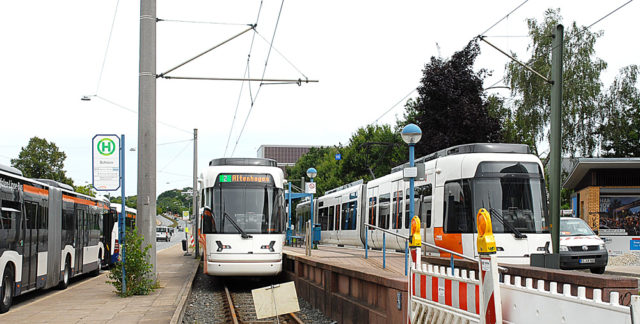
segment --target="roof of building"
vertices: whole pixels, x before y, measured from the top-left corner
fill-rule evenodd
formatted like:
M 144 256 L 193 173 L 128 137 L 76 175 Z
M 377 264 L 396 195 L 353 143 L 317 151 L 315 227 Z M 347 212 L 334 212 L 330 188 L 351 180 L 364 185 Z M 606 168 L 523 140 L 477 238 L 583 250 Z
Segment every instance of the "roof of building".
M 640 169 L 640 158 L 578 158 L 576 163 L 566 181 L 564 182 L 563 187 L 569 189 L 574 189 L 589 171 L 595 169 Z

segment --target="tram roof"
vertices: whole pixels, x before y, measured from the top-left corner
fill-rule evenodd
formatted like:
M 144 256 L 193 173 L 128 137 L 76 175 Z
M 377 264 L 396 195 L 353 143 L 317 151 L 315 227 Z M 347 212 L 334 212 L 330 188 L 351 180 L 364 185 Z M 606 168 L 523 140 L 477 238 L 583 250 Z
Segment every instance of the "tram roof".
M 228 165 L 233 166 L 262 166 L 277 167 L 277 161 L 272 159 L 260 158 L 217 158 L 219 159 L 214 159 L 210 161 L 209 166 L 224 166 Z
M 419 158 L 415 160 L 415 163 L 425 162 L 442 157 L 453 155 L 473 153 L 502 153 L 525 154 L 530 154 L 531 152 L 527 144 L 499 143 L 472 143 L 470 144 L 463 144 L 450 147 L 427 155 Z M 404 168 L 409 166 L 409 162 L 392 168 L 392 172 L 396 172 L 401 170 Z

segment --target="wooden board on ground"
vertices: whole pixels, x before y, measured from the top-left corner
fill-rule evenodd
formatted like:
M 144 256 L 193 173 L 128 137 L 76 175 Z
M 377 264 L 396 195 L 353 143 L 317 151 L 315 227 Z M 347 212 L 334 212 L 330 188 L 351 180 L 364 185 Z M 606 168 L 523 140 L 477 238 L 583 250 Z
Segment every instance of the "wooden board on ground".
M 271 317 L 278 315 L 297 312 L 300 310 L 294 282 L 293 281 L 285 283 L 252 290 L 252 294 L 257 318 L 259 319 Z

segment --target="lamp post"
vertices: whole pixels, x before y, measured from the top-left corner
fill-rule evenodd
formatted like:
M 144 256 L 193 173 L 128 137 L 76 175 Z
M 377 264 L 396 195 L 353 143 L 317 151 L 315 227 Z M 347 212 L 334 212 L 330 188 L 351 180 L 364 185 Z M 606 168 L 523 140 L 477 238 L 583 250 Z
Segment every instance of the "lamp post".
M 316 248 L 314 237 L 315 238 L 314 214 L 313 197 L 313 193 L 311 193 L 310 209 L 311 231 L 311 243 L 313 248 Z M 317 170 L 312 167 L 307 170 L 306 175 L 310 178 L 310 182 L 313 183 L 314 179 L 317 175 Z
M 421 139 L 422 133 L 421 129 L 416 124 L 407 124 L 402 130 L 401 134 L 403 141 L 409 145 L 409 160 L 410 166 L 409 170 L 405 169 L 405 174 L 409 174 L 410 189 L 409 187 L 410 207 L 409 211 L 410 213 L 410 218 L 413 222 L 414 214 L 414 205 L 415 201 L 414 186 L 414 181 L 417 174 L 414 164 L 414 148 L 416 143 Z M 420 246 L 416 246 L 415 250 L 413 245 L 418 243 L 416 242 L 412 242 L 412 255 L 413 261 L 417 263 L 420 257 Z

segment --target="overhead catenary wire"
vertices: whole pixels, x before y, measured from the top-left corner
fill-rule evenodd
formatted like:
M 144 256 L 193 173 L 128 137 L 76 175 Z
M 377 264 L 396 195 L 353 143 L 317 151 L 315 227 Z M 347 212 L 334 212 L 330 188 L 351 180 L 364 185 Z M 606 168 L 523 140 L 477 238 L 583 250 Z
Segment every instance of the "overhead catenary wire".
M 634 0 L 630 0 L 615 9 L 588 26 L 587 25 L 587 29 L 589 29 L 594 25 L 598 23 L 625 6 L 632 2 Z
M 273 49 L 277 53 L 288 63 L 299 73 L 306 78 L 309 78 L 283 54 L 275 47 L 262 35 L 256 30 L 255 33 L 263 39 L 266 43 L 270 45 Z
M 119 4 L 119 0 L 117 0 L 115 8 L 111 26 L 107 42 L 107 44 L 103 58 L 103 60 L 96 87 L 95 93 L 98 94 L 100 89 L 101 81 L 107 57 L 110 45 L 114 27 L 117 15 Z
M 162 168 L 157 172 L 164 172 L 164 170 L 176 160 L 190 145 L 190 143 L 187 143 L 169 162 Z
M 269 50 L 266 57 L 261 79 L 263 79 L 266 72 L 271 51 L 279 23 L 282 11 L 284 0 L 281 0 L 281 4 L 276 21 L 275 25 L 274 30 L 270 44 Z M 232 157 L 234 153 L 241 138 L 245 128 L 248 120 L 253 110 L 254 105 L 257 98 L 260 92 L 261 87 L 260 85 L 257 91 L 256 90 L 256 95 L 254 99 L 253 99 L 246 117 L 235 144 L 231 154 Z
M 417 90 L 417 89 L 414 88 L 401 99 L 388 109 L 381 115 L 370 124 L 375 124 L 383 117 L 392 110 L 399 104 L 402 102 Z
M 187 20 L 169 19 L 165 19 L 157 18 L 156 21 L 159 22 L 171 22 L 182 23 L 203 24 L 223 25 L 236 26 L 251 26 L 251 24 L 243 23 L 237 23 L 221 22 L 199 21 Z
M 523 2 L 514 9 L 512 10 L 507 14 L 495 23 L 488 28 L 488 29 L 478 35 L 483 35 L 485 34 L 505 19 L 507 18 L 513 13 L 525 4 L 529 0 L 526 0 Z
M 228 137 L 223 156 L 226 157 L 230 140 L 233 130 L 242 94 L 244 89 L 244 85 L 245 81 L 243 79 L 240 89 L 232 121 L 230 128 Z M 251 55 L 253 48 L 256 33 L 256 29 L 254 27 L 254 33 L 253 33 L 247 56 L 247 60 L 243 77 L 250 78 L 250 61 Z M 258 25 L 263 4 L 263 0 L 261 0 L 256 17 L 254 25 Z M 248 83 L 250 98 L 251 96 L 251 82 Z

